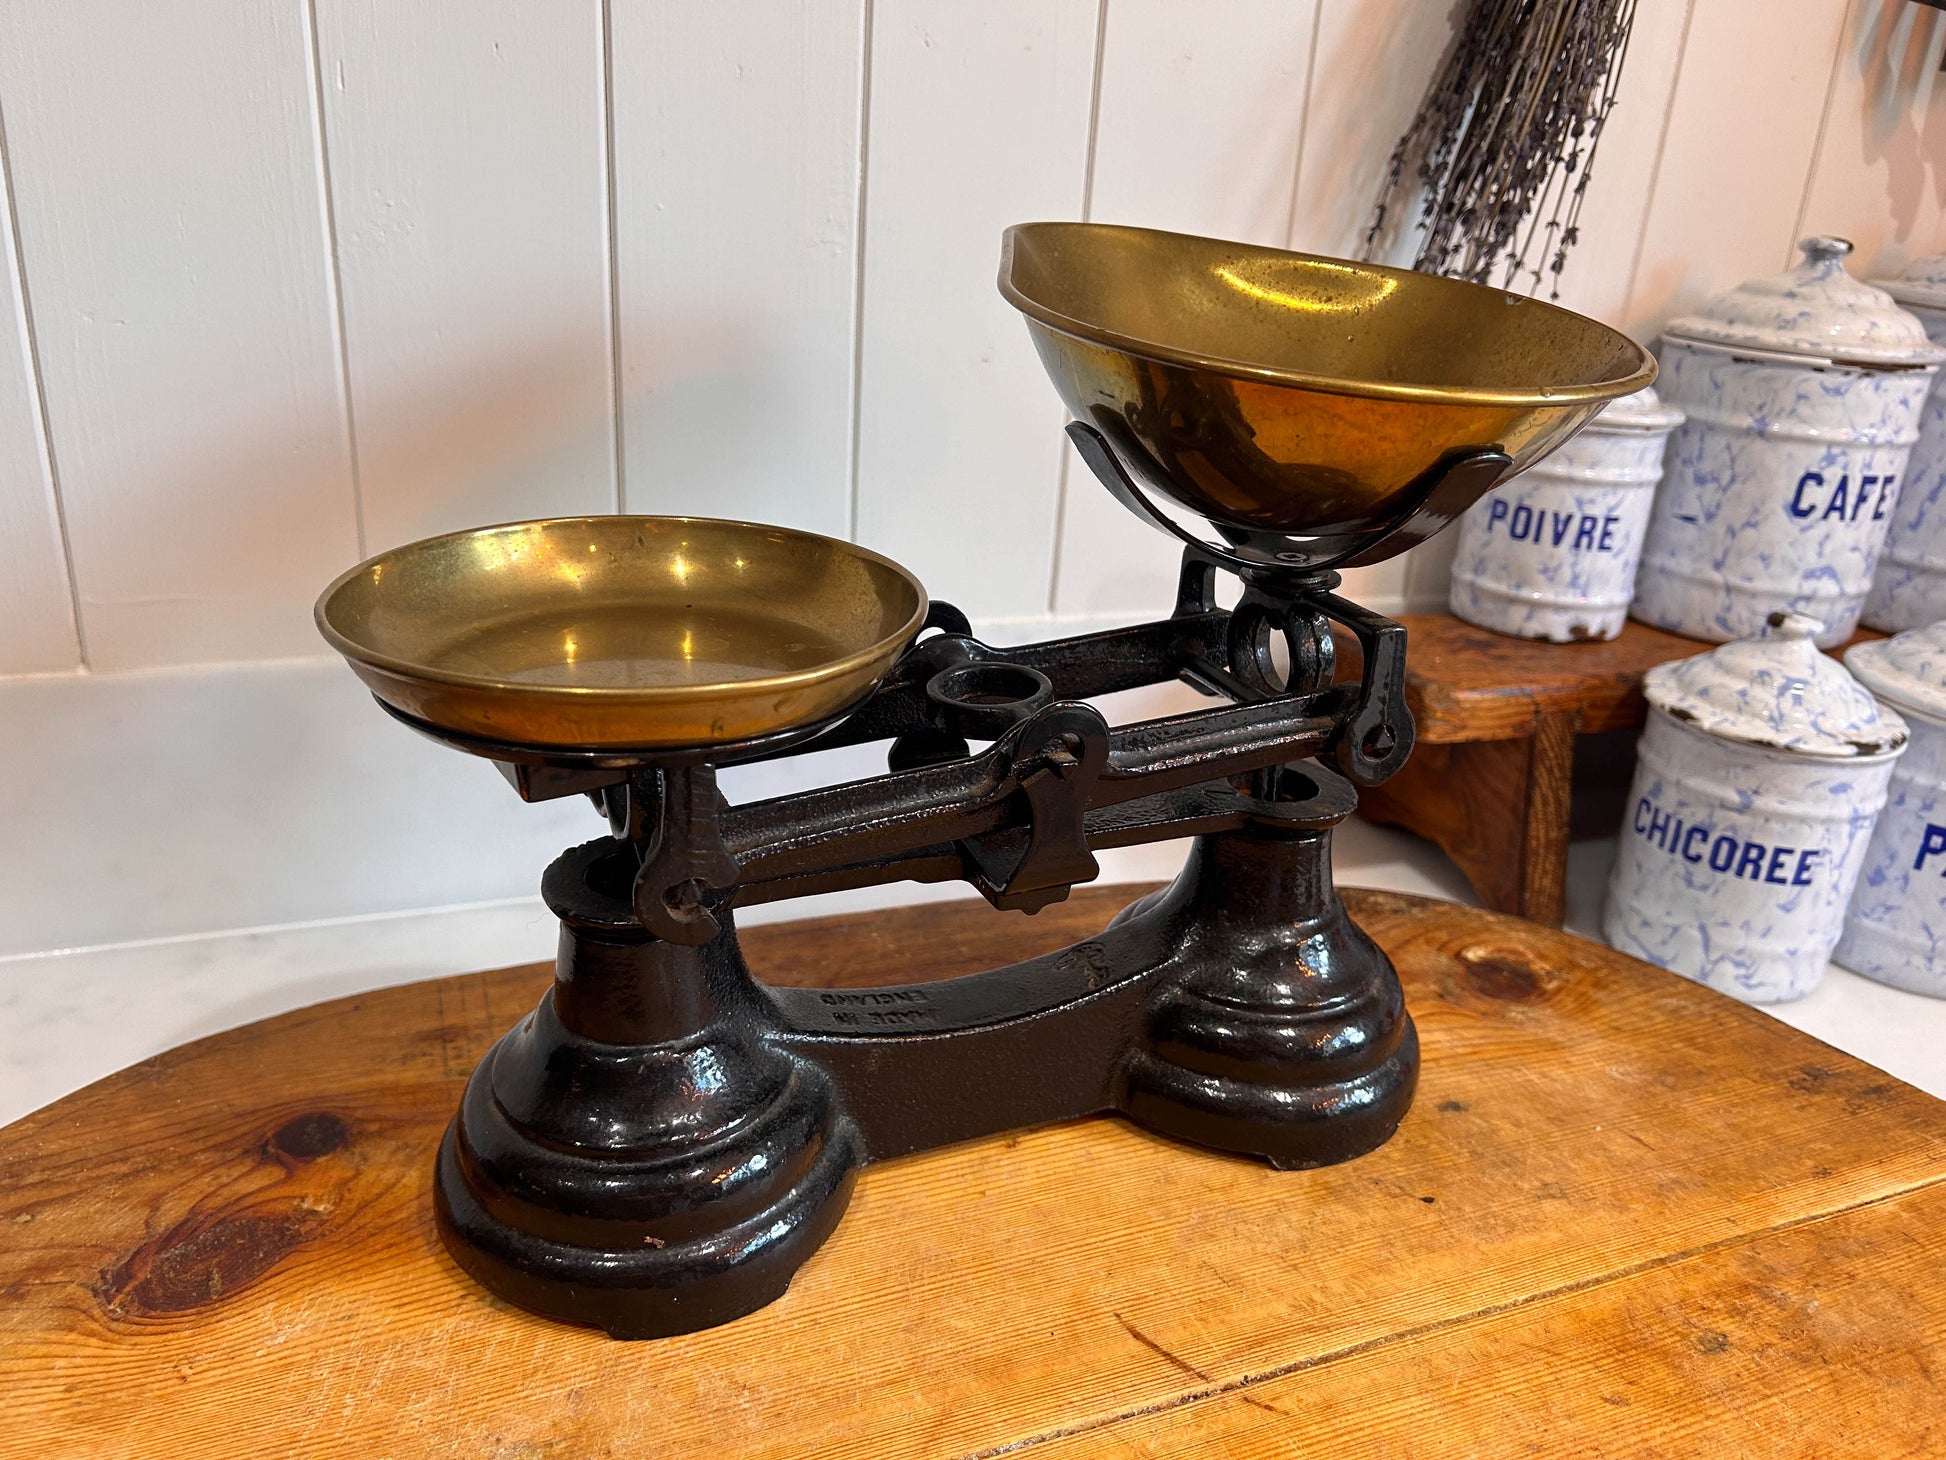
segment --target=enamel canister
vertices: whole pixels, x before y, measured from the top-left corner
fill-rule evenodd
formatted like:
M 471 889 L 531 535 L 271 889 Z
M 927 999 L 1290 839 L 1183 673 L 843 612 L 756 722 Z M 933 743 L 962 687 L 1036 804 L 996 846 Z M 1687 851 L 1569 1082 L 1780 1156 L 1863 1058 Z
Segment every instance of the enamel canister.
M 1492 490 L 1463 516 L 1459 529 L 1449 602 L 1453 614 L 1470 623 L 1517 637 L 1554 642 L 1613 639 L 1622 629 L 1632 596 L 1637 565 L 1670 431 L 1683 420 L 1680 412 L 1662 404 L 1651 387 L 1610 403 L 1583 431 L 1536 466 Z
M 1879 699 L 1906 718 L 1912 739 L 1892 774 L 1889 796 L 1871 837 L 1833 961 L 1877 981 L 1937 997 L 1946 997 L 1946 621 L 1854 647 L 1844 656 L 1846 665 Z
M 1672 436 L 1637 578 L 1634 617 L 1685 636 L 1722 641 L 1756 634 L 1773 611 L 1791 611 L 1821 620 L 1821 645 L 1842 643 L 1855 629 L 1893 513 L 1924 402 L 1943 352 L 1888 295 L 1851 277 L 1842 266 L 1849 242 L 1815 237 L 1803 242 L 1804 262 L 1779 277 L 1746 283 L 1664 331 L 1658 388 L 1687 418 Z
M 1922 411 L 1921 420 L 1863 618 L 1866 625 L 1891 632 L 1921 627 L 1946 618 L 1946 371 L 1936 377 Z M 1897 278 L 1879 283 L 1900 305 L 1919 318 L 1933 342 L 1946 347 L 1946 255 L 1916 261 Z
M 1610 885 L 1603 932 L 1612 946 L 1750 1002 L 1777 1002 L 1802 996 L 1817 984 L 1840 936 L 1846 908 L 1895 762 L 1907 743 L 1905 723 L 1813 643 L 1821 625 L 1803 616 L 1779 613 L 1765 635 L 1650 670 L 1643 684 L 1650 707 Z

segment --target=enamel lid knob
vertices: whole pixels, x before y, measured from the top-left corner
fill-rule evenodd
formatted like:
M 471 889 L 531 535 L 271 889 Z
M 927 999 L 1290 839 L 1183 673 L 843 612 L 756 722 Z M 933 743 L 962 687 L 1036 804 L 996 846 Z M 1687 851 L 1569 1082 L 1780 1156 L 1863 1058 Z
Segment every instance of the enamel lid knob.
M 1804 261 L 1782 274 L 1747 282 L 1714 299 L 1699 313 L 1674 320 L 1664 332 L 1667 338 L 1836 364 L 1923 368 L 1939 365 L 1946 352 L 1930 341 L 1920 320 L 1901 308 L 1887 292 L 1854 278 L 1843 265 L 1852 243 L 1839 238 L 1815 237 L 1800 241 Z
M 1790 753 L 1827 758 L 1891 757 L 1902 752 L 1909 734 L 1899 713 L 1883 704 L 1840 663 L 1818 651 L 1813 640 L 1824 627 L 1818 620 L 1799 614 L 1773 613 L 1762 637 L 1735 641 L 1706 654 L 1657 666 L 1644 676 L 1644 693 L 1650 703 L 1673 718 L 1714 737 Z
M 1946 723 L 1946 621 L 1940 621 L 1887 639 L 1856 644 L 1845 654 L 1844 665 L 1878 697 L 1902 710 Z

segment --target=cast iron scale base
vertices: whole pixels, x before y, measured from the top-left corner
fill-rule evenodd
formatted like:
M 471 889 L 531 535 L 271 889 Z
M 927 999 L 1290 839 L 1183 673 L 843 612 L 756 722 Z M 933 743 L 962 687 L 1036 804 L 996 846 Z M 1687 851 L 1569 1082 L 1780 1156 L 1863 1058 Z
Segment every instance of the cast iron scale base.
M 1330 833 L 1411 751 L 1401 627 L 1335 595 L 1337 568 L 1381 561 L 1421 541 L 1655 373 L 1639 345 L 1567 311 L 1453 280 L 1180 235 L 1088 224 L 1028 224 L 1007 232 L 1000 276 L 1071 416 L 1074 447 L 1118 502 L 1186 545 L 1174 613 L 1159 622 L 1007 650 L 986 645 L 899 566 L 859 546 L 755 524 L 623 516 L 509 524 L 412 543 L 351 570 L 320 599 L 319 626 L 390 711 L 435 739 L 496 761 L 526 800 L 591 795 L 612 834 L 564 853 L 542 885 L 563 926 L 554 989 L 474 1073 L 437 1159 L 436 1206 L 444 1241 L 467 1272 L 518 1306 L 627 1337 L 671 1335 L 726 1322 L 774 1300 L 837 1222 L 865 1164 L 1028 1124 L 1112 1111 L 1162 1135 L 1299 1169 L 1353 1158 L 1388 1139 L 1412 1099 L 1419 1050 L 1390 961 L 1348 918 L 1330 880 Z M 765 987 L 745 966 L 732 919 L 737 906 L 900 880 L 966 880 L 997 908 L 1035 912 L 1097 875 L 1097 850 L 1184 837 L 1195 845 L 1173 886 L 1128 908 L 1098 937 L 1013 966 L 943 982 L 841 991 Z M 733 807 L 717 791 L 719 766 L 868 742 L 889 742 L 887 775 Z M 1227 704 L 1113 727 L 1091 699 L 1180 679 Z M 1332 621 L 1361 643 L 1361 682 L 1334 681 Z M 1218 572 L 1242 582 L 1234 610 L 1216 606 Z M 1220 541 L 1197 537 L 1160 503 L 1207 521 Z
M 876 692 L 833 726 L 696 755 L 532 751 L 416 728 L 498 762 L 526 800 L 590 793 L 615 833 L 567 852 L 547 870 L 543 895 L 563 922 L 556 985 L 534 1013 L 496 1046 L 474 1075 L 438 1158 L 437 1214 L 451 1252 L 481 1283 L 524 1308 L 632 1337 L 666 1336 L 725 1322 L 773 1301 L 839 1220 L 858 1170 L 868 1163 L 1023 1125 L 1114 1110 L 1161 1134 L 1298 1168 L 1345 1160 L 1383 1143 L 1402 1119 L 1416 1082 L 1417 1044 L 1390 962 L 1347 917 L 1330 881 L 1330 831 L 1356 804 L 1347 780 L 1307 757 L 1332 756 L 1357 780 L 1377 780 L 1404 760 L 1412 735 L 1402 700 L 1403 630 L 1331 594 L 1337 575 L 1252 573 L 1235 611 L 1214 607 L 1215 564 L 1190 549 L 1175 614 L 1157 623 L 1004 651 L 979 643 L 955 608 L 935 603 L 928 629 Z M 743 963 L 733 907 L 886 881 L 966 879 L 997 907 L 1036 911 L 1095 875 L 1094 850 L 1185 836 L 1197 842 L 1175 885 L 1129 908 L 1100 937 L 1021 964 L 939 983 L 849 991 L 765 987 Z M 713 772 L 721 764 L 888 738 L 893 771 L 884 777 L 749 805 L 724 805 Z M 1084 698 L 1180 678 L 1233 704 L 1115 729 Z M 1329 617 L 1351 627 L 1364 646 L 1364 682 L 1333 686 Z

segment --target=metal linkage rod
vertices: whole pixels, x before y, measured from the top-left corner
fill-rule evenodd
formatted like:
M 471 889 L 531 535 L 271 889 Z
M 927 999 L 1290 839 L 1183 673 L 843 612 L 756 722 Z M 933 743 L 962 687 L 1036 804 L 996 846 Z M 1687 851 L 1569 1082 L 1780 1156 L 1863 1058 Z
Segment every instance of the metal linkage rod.
M 744 885 L 814 874 L 833 867 L 896 858 L 931 847 L 1032 827 L 1028 798 L 1022 794 L 1032 776 L 1049 771 L 1063 752 L 1081 763 L 1073 800 L 1077 814 L 1306 758 L 1327 749 L 1357 687 L 1337 686 L 1320 694 L 1193 712 L 1110 731 L 1090 707 L 1061 703 L 1048 707 L 1086 725 L 1075 712 L 1095 716 L 1105 751 L 1089 775 L 1085 751 L 1059 746 L 1062 737 L 1088 737 L 1085 727 L 1040 739 L 1031 720 L 1022 733 L 975 757 L 733 807 L 722 816 L 723 842 L 737 860 Z

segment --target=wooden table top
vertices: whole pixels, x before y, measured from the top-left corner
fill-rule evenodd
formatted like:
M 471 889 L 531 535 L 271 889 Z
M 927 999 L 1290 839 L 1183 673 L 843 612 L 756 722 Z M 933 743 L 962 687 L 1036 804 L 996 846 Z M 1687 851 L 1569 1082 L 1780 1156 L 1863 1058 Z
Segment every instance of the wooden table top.
M 676 1339 L 628 1345 L 523 1315 L 474 1288 L 447 1259 L 431 1227 L 430 1158 L 474 1060 L 546 987 L 536 967 L 447 979 L 340 1000 L 198 1042 L 136 1066 L 0 1131 L 0 1451 L 41 1456 L 415 1456 L 1468 1455 L 1946 1455 L 1946 1105 L 1702 987 L 1534 924 L 1428 901 L 1367 892 L 1346 899 L 1398 964 L 1425 1048 L 1418 1102 L 1388 1146 L 1348 1165 L 1297 1174 L 1172 1145 L 1108 1118 L 995 1137 L 867 1170 L 841 1228 L 778 1304 L 734 1325 Z M 780 982 L 882 983 L 1021 957 L 1094 932 L 1131 891 L 1102 888 L 1029 920 L 959 904 L 750 931 L 752 965 Z

